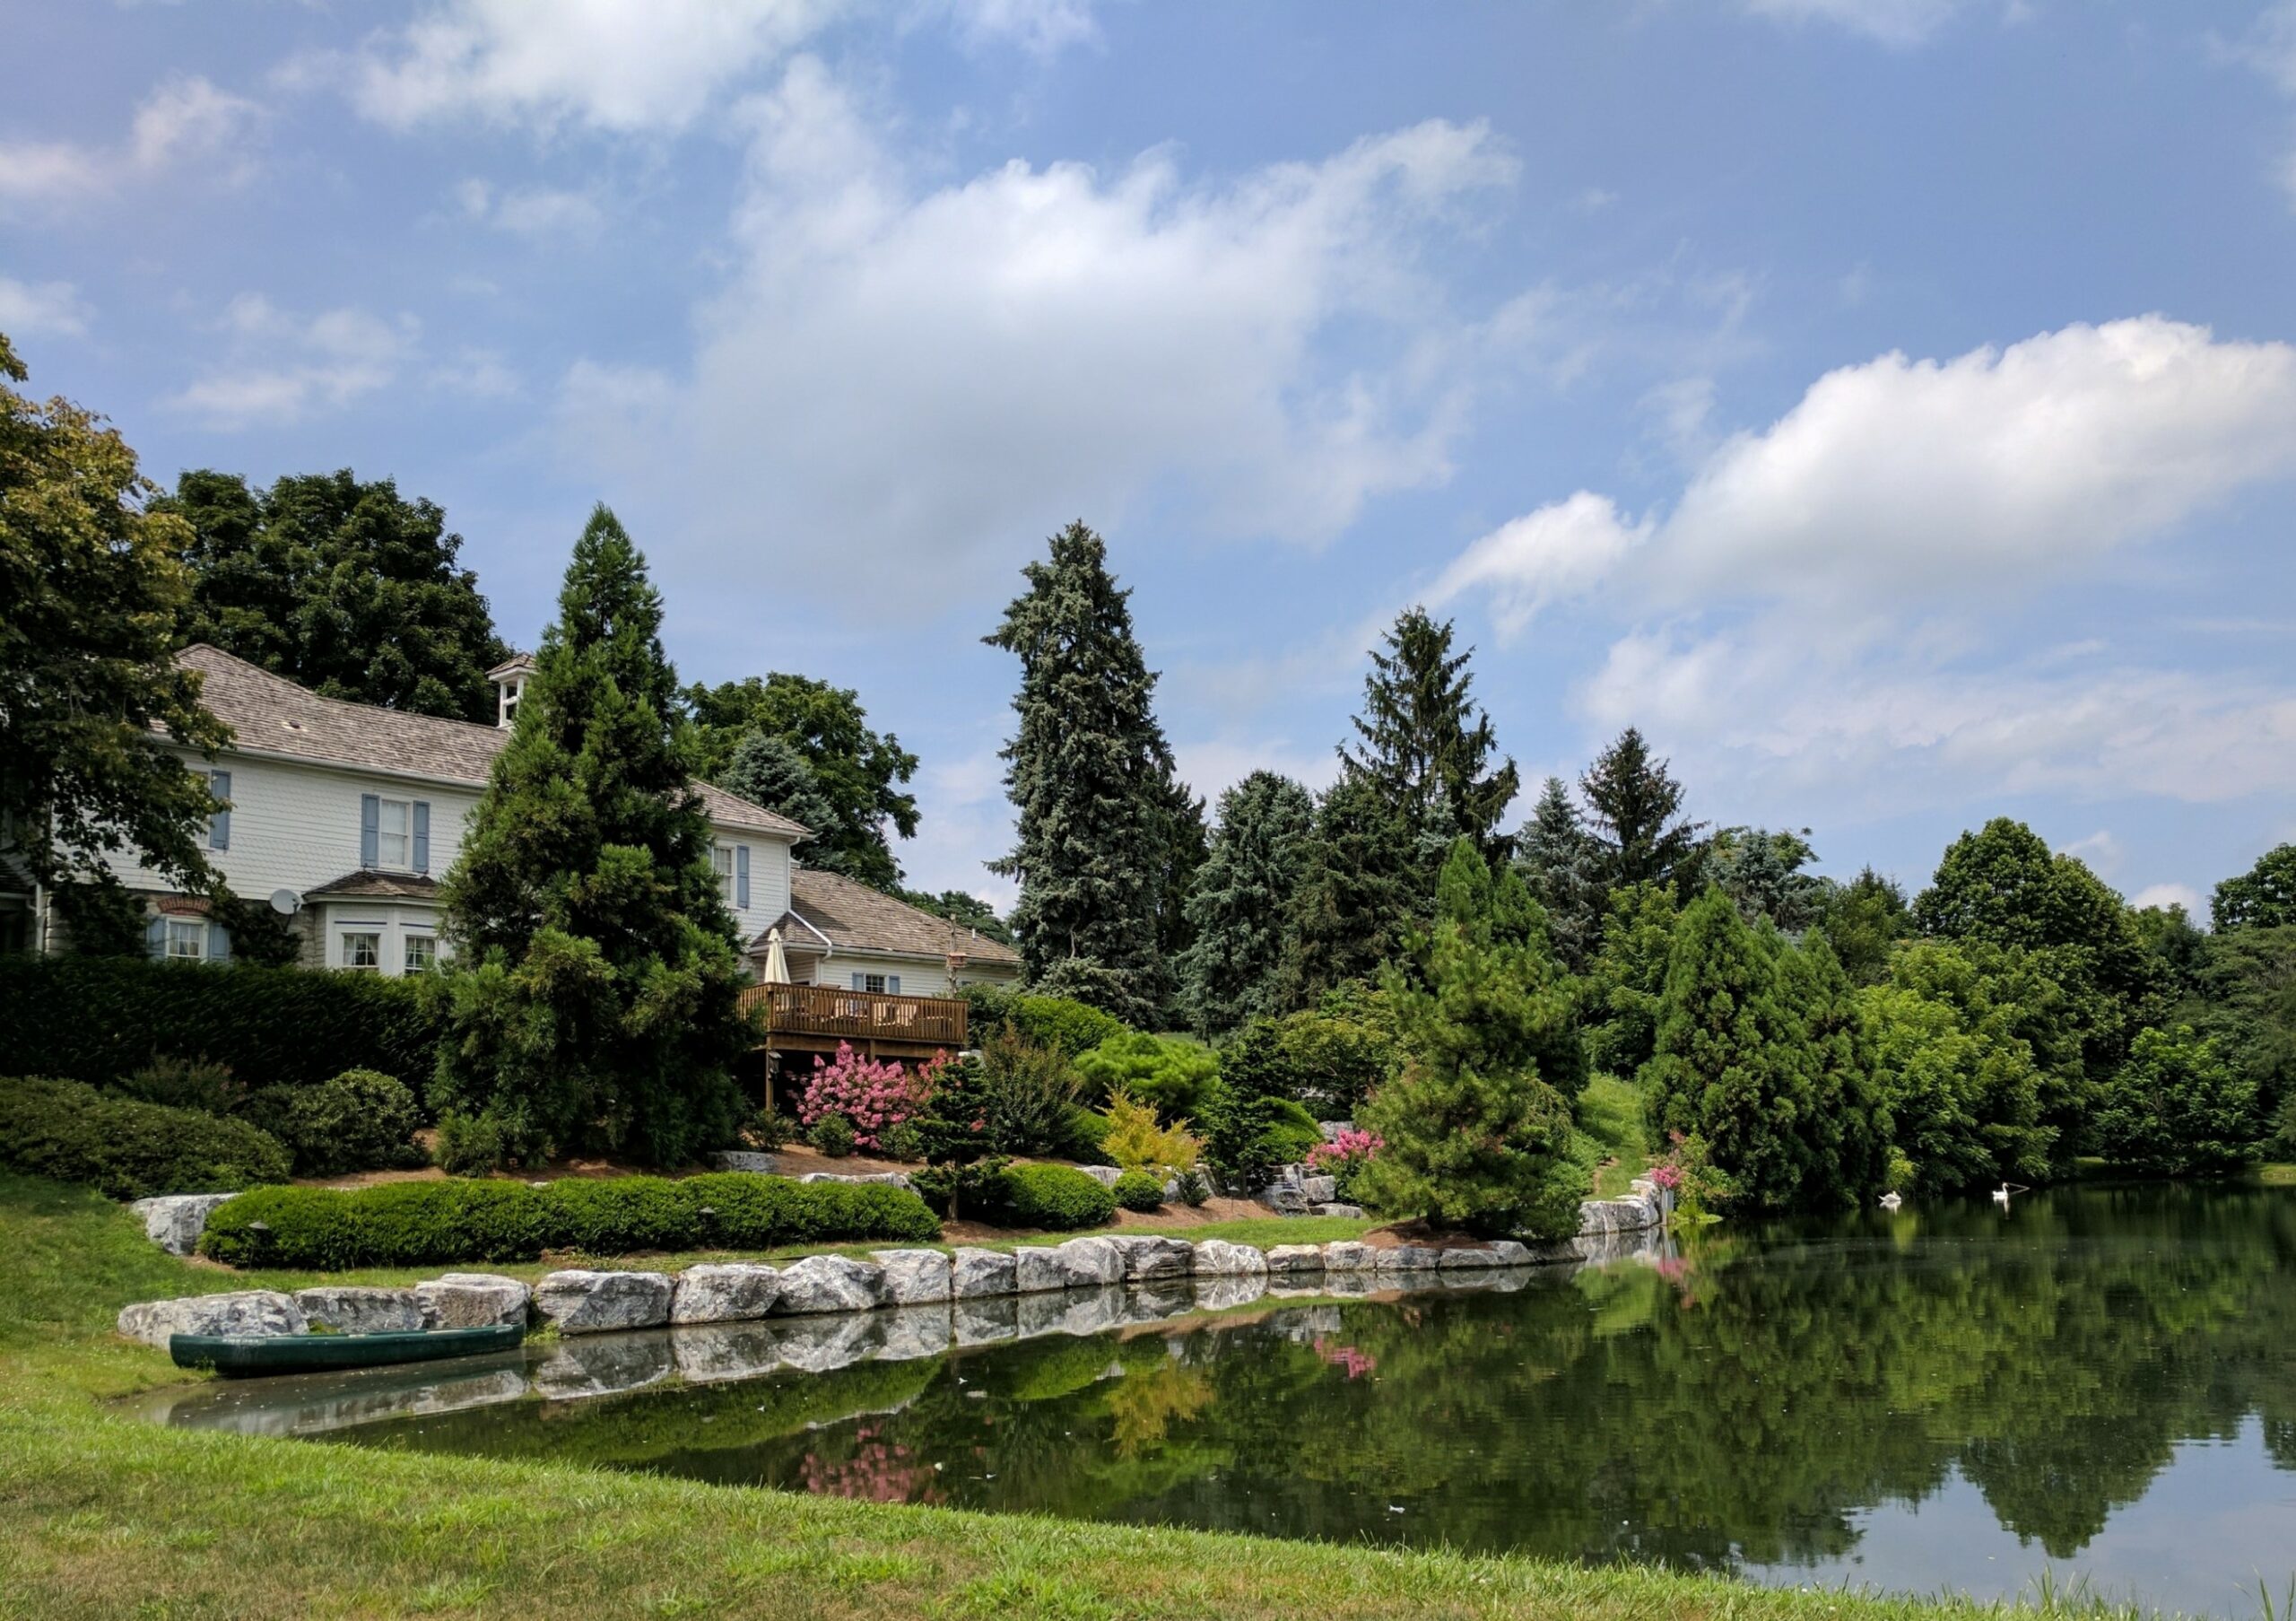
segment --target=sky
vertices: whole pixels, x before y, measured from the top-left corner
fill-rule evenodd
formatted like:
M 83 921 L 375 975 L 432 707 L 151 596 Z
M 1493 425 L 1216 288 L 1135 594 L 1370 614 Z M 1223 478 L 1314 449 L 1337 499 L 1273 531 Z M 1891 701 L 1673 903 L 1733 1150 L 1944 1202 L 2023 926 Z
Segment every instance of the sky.
M 1452 620 L 1526 797 L 1638 724 L 1712 824 L 1806 828 L 1829 873 L 1872 865 L 1918 887 L 1957 832 L 2011 814 L 2142 903 L 2196 903 L 2296 826 L 2296 0 L 1558 0 L 1433 7 L 1276 0 L 424 0 L 0 3 L 0 314 L 33 386 L 109 414 L 162 485 L 193 466 L 273 477 L 347 466 L 442 504 L 507 637 L 532 646 L 592 504 L 616 509 L 665 593 L 667 649 L 688 680 L 793 670 L 857 689 L 874 723 L 919 755 L 920 834 L 898 848 L 911 884 L 1013 898 L 981 865 L 1010 847 L 999 759 L 1018 667 L 982 641 L 1051 532 L 1081 517 L 1109 539 L 1184 773 L 1208 797 L 1260 766 L 1327 783 L 1379 629 L 1414 602 Z

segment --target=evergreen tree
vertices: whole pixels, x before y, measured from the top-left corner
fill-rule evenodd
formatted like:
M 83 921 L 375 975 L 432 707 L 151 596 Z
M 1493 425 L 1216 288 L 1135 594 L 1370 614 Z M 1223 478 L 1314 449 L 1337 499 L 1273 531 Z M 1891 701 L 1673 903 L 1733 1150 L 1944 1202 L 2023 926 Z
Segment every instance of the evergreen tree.
M 1546 946 L 1544 919 L 1510 867 L 1496 879 L 1471 839 L 1460 838 L 1441 869 L 1434 921 L 1413 942 L 1414 976 L 1390 975 L 1389 988 L 1408 1059 L 1401 1075 L 1382 1085 L 1358 1113 L 1362 1126 L 1384 1138 L 1385 1146 L 1363 1173 L 1366 1195 L 1380 1209 L 1475 1231 L 1554 1238 L 1575 1233 L 1589 1176 L 1572 1156 L 1571 1102 L 1585 1077 L 1573 1020 L 1575 991 Z
M 639 552 L 611 512 L 599 506 L 577 543 L 560 599 L 561 619 L 546 632 L 509 741 L 496 759 L 462 851 L 442 888 L 455 951 L 444 982 L 448 1025 L 433 1093 L 444 1132 L 469 1146 L 468 1157 L 509 1161 L 574 1151 L 623 1153 L 657 1164 L 682 1164 L 731 1137 L 742 1102 L 728 1069 L 756 1041 L 736 1002 L 743 981 L 735 928 L 710 865 L 710 827 L 688 775 L 690 739 L 677 715 L 675 677 L 659 642 L 661 605 Z
M 1300 876 L 1289 906 L 1278 1000 L 1287 1008 L 1303 1008 L 1349 982 L 1370 982 L 1399 948 L 1404 932 L 1425 904 L 1405 830 L 1385 798 L 1370 784 L 1342 776 L 1318 802 L 1314 828 L 1301 853 Z
M 1496 745 L 1490 718 L 1472 705 L 1471 648 L 1454 653 L 1452 623 L 1436 623 L 1421 607 L 1407 609 L 1384 635 L 1385 651 L 1374 649 L 1361 713 L 1352 720 L 1358 740 L 1339 749 L 1347 777 L 1374 788 L 1407 835 L 1431 880 L 1456 836 L 1466 835 L 1489 859 L 1505 859 L 1511 841 L 1495 832 L 1499 821 L 1519 790 L 1519 775 L 1511 758 L 1486 771 Z
M 1029 976 L 1039 990 L 1086 1002 L 1139 1027 L 1161 1024 L 1170 980 L 1158 951 L 1165 900 L 1174 870 L 1175 797 L 1171 754 L 1152 710 L 1154 681 L 1134 635 L 1127 595 L 1109 573 L 1102 538 L 1078 521 L 1051 538 L 1049 557 L 1023 570 L 1028 585 L 986 641 L 1019 655 L 1022 676 L 1014 702 L 1018 728 L 1004 750 L 1007 790 L 1016 809 L 1017 843 L 991 870 L 1020 879 L 1022 894 L 1011 919 Z
M 2220 933 L 2247 928 L 2266 928 L 2296 924 L 2296 843 L 2282 843 L 2262 856 L 2248 873 L 2217 884 L 2212 900 L 2212 926 Z
M 429 500 L 406 500 L 389 478 L 364 482 L 346 470 L 280 478 L 266 489 L 252 488 L 239 475 L 207 470 L 187 471 L 163 507 L 190 523 L 196 536 L 187 554 L 194 574 L 193 600 L 183 624 L 183 641 L 208 642 L 326 695 L 422 713 L 491 724 L 498 702 L 487 672 L 508 657 L 474 572 L 458 563 L 463 537 L 448 530 L 442 510 Z
M 1600 851 L 1599 871 L 1605 890 L 1630 884 L 1652 882 L 1681 885 L 1698 850 L 1698 834 L 1704 824 L 1681 819 L 1684 789 L 1669 773 L 1667 760 L 1654 759 L 1638 729 L 1630 726 L 1581 777 L 1580 789 L 1590 809 Z
M 1773 949 L 1779 965 L 1779 988 L 1795 1031 L 1779 1060 L 1798 1069 L 1793 1089 L 1804 1099 L 1799 1122 L 1800 1184 L 1796 1202 L 1808 1207 L 1852 1206 L 1882 1190 L 1888 1167 L 1892 1118 L 1874 1087 L 1875 1054 L 1851 983 L 1829 946 L 1821 938 L 1799 946 L 1777 938 L 1773 931 Z
M 1701 850 L 1695 866 L 1700 883 L 1718 885 L 1735 902 L 1750 922 L 1765 918 L 1785 933 L 1798 937 L 1819 920 L 1826 897 L 1826 885 L 1803 869 L 1817 858 L 1806 828 L 1796 831 L 1732 827 L 1718 831 Z
M 1584 972 L 1600 945 L 1606 902 L 1598 870 L 1599 850 L 1562 779 L 1547 777 L 1532 815 L 1516 835 L 1516 867 L 1529 891 L 1545 911 L 1558 958 L 1571 972 Z
M 1888 977 L 1892 947 L 1913 931 L 1910 911 L 1902 889 L 1895 881 L 1879 875 L 1869 864 L 1848 885 L 1825 885 L 1820 901 L 1818 927 L 1855 984 L 1877 985 Z
M 1280 1012 L 1278 985 L 1287 912 L 1313 828 L 1315 803 L 1304 787 L 1274 772 L 1254 772 L 1221 796 L 1217 830 L 1186 904 L 1195 939 L 1178 959 L 1182 1004 L 1194 1029 L 1206 1037 L 1225 1033 L 1248 1021 Z
M 819 835 L 836 827 L 837 813 L 801 752 L 785 738 L 770 731 L 753 730 L 743 737 L 726 768 L 716 778 L 717 785 L 756 805 L 788 817 Z M 849 853 L 816 837 L 801 846 L 800 863 L 806 867 L 860 877 L 848 868 Z
M 1176 1007 L 1180 988 L 1179 962 L 1196 938 L 1196 925 L 1187 909 L 1200 869 L 1211 852 L 1210 832 L 1205 816 L 1205 802 L 1168 767 L 1159 785 L 1160 838 L 1162 855 L 1155 896 L 1158 978 L 1156 998 L 1160 1007 Z
M 1597 1068 L 1622 1078 L 1633 1078 L 1652 1057 L 1672 953 L 1678 911 L 1671 886 L 1646 882 L 1611 892 L 1601 946 L 1589 969 L 1586 1011 L 1588 1060 Z

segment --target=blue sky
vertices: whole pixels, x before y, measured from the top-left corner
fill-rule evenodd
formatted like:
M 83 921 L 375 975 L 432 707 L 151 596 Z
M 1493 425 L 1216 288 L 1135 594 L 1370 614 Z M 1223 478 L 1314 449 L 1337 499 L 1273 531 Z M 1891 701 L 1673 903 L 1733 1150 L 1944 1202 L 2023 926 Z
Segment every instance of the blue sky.
M 2192 899 L 2296 828 L 2296 4 L 2285 0 L 1656 0 L 1432 7 L 1015 0 L 424 0 L 408 8 L 234 0 L 60 6 L 0 0 L 0 318 L 47 391 L 108 411 L 163 483 L 188 466 L 274 475 L 348 466 L 443 504 L 509 637 L 531 644 L 587 507 L 613 504 L 652 558 L 681 673 L 709 681 L 787 668 L 848 684 L 924 761 L 911 881 L 1010 897 L 980 867 L 1010 836 L 996 763 L 1015 670 L 979 641 L 1048 532 L 1081 515 L 1109 537 L 1187 774 L 1212 792 L 1261 763 L 1326 781 L 1378 626 L 1414 600 L 1457 618 L 1504 746 L 1533 787 L 1635 721 L 1674 759 L 1700 817 L 1809 828 L 1830 871 L 1871 862 L 1918 885 L 1952 835 L 1995 813 L 2020 815 L 2134 897 Z

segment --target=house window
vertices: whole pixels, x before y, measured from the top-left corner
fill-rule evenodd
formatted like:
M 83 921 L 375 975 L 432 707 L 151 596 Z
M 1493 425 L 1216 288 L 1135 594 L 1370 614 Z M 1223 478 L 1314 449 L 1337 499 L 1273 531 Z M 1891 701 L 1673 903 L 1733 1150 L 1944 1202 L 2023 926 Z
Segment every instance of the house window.
M 712 860 L 723 902 L 729 909 L 735 907 L 735 858 L 733 849 L 726 846 L 714 846 L 712 850 Z
M 206 954 L 207 927 L 204 919 L 194 918 L 183 919 L 170 918 L 166 922 L 165 954 L 170 960 L 204 961 Z
M 430 968 L 436 963 L 437 948 L 435 937 L 428 934 L 408 933 L 404 937 L 404 971 L 409 973 L 419 973 Z
M 343 934 L 343 964 L 345 968 L 362 971 L 379 972 L 381 960 L 379 931 L 354 931 Z
M 410 801 L 381 798 L 378 806 L 378 864 L 382 869 L 410 870 L 412 867 L 412 805 Z
M 852 976 L 852 989 L 873 993 L 898 992 L 899 983 L 897 976 L 890 981 L 885 974 L 855 972 Z

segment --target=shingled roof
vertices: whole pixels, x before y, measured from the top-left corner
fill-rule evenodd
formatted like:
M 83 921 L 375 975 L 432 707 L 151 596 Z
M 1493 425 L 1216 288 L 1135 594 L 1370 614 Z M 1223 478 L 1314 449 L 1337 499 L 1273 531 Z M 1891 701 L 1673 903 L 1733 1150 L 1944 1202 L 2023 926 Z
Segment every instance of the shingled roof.
M 374 770 L 475 788 L 484 787 L 492 761 L 510 735 L 501 728 L 321 696 L 211 645 L 196 643 L 176 655 L 178 664 L 202 675 L 202 702 L 233 730 L 235 748 L 352 769 Z M 794 821 L 697 779 L 693 784 L 712 823 L 756 830 L 794 840 L 806 837 L 810 831 Z
M 791 872 L 792 904 L 779 923 L 786 948 L 799 953 L 818 947 L 817 934 L 838 950 L 936 958 L 961 952 L 974 963 L 1020 965 L 1020 956 L 1012 947 L 963 926 L 922 911 L 854 880 L 829 873 L 798 867 Z

